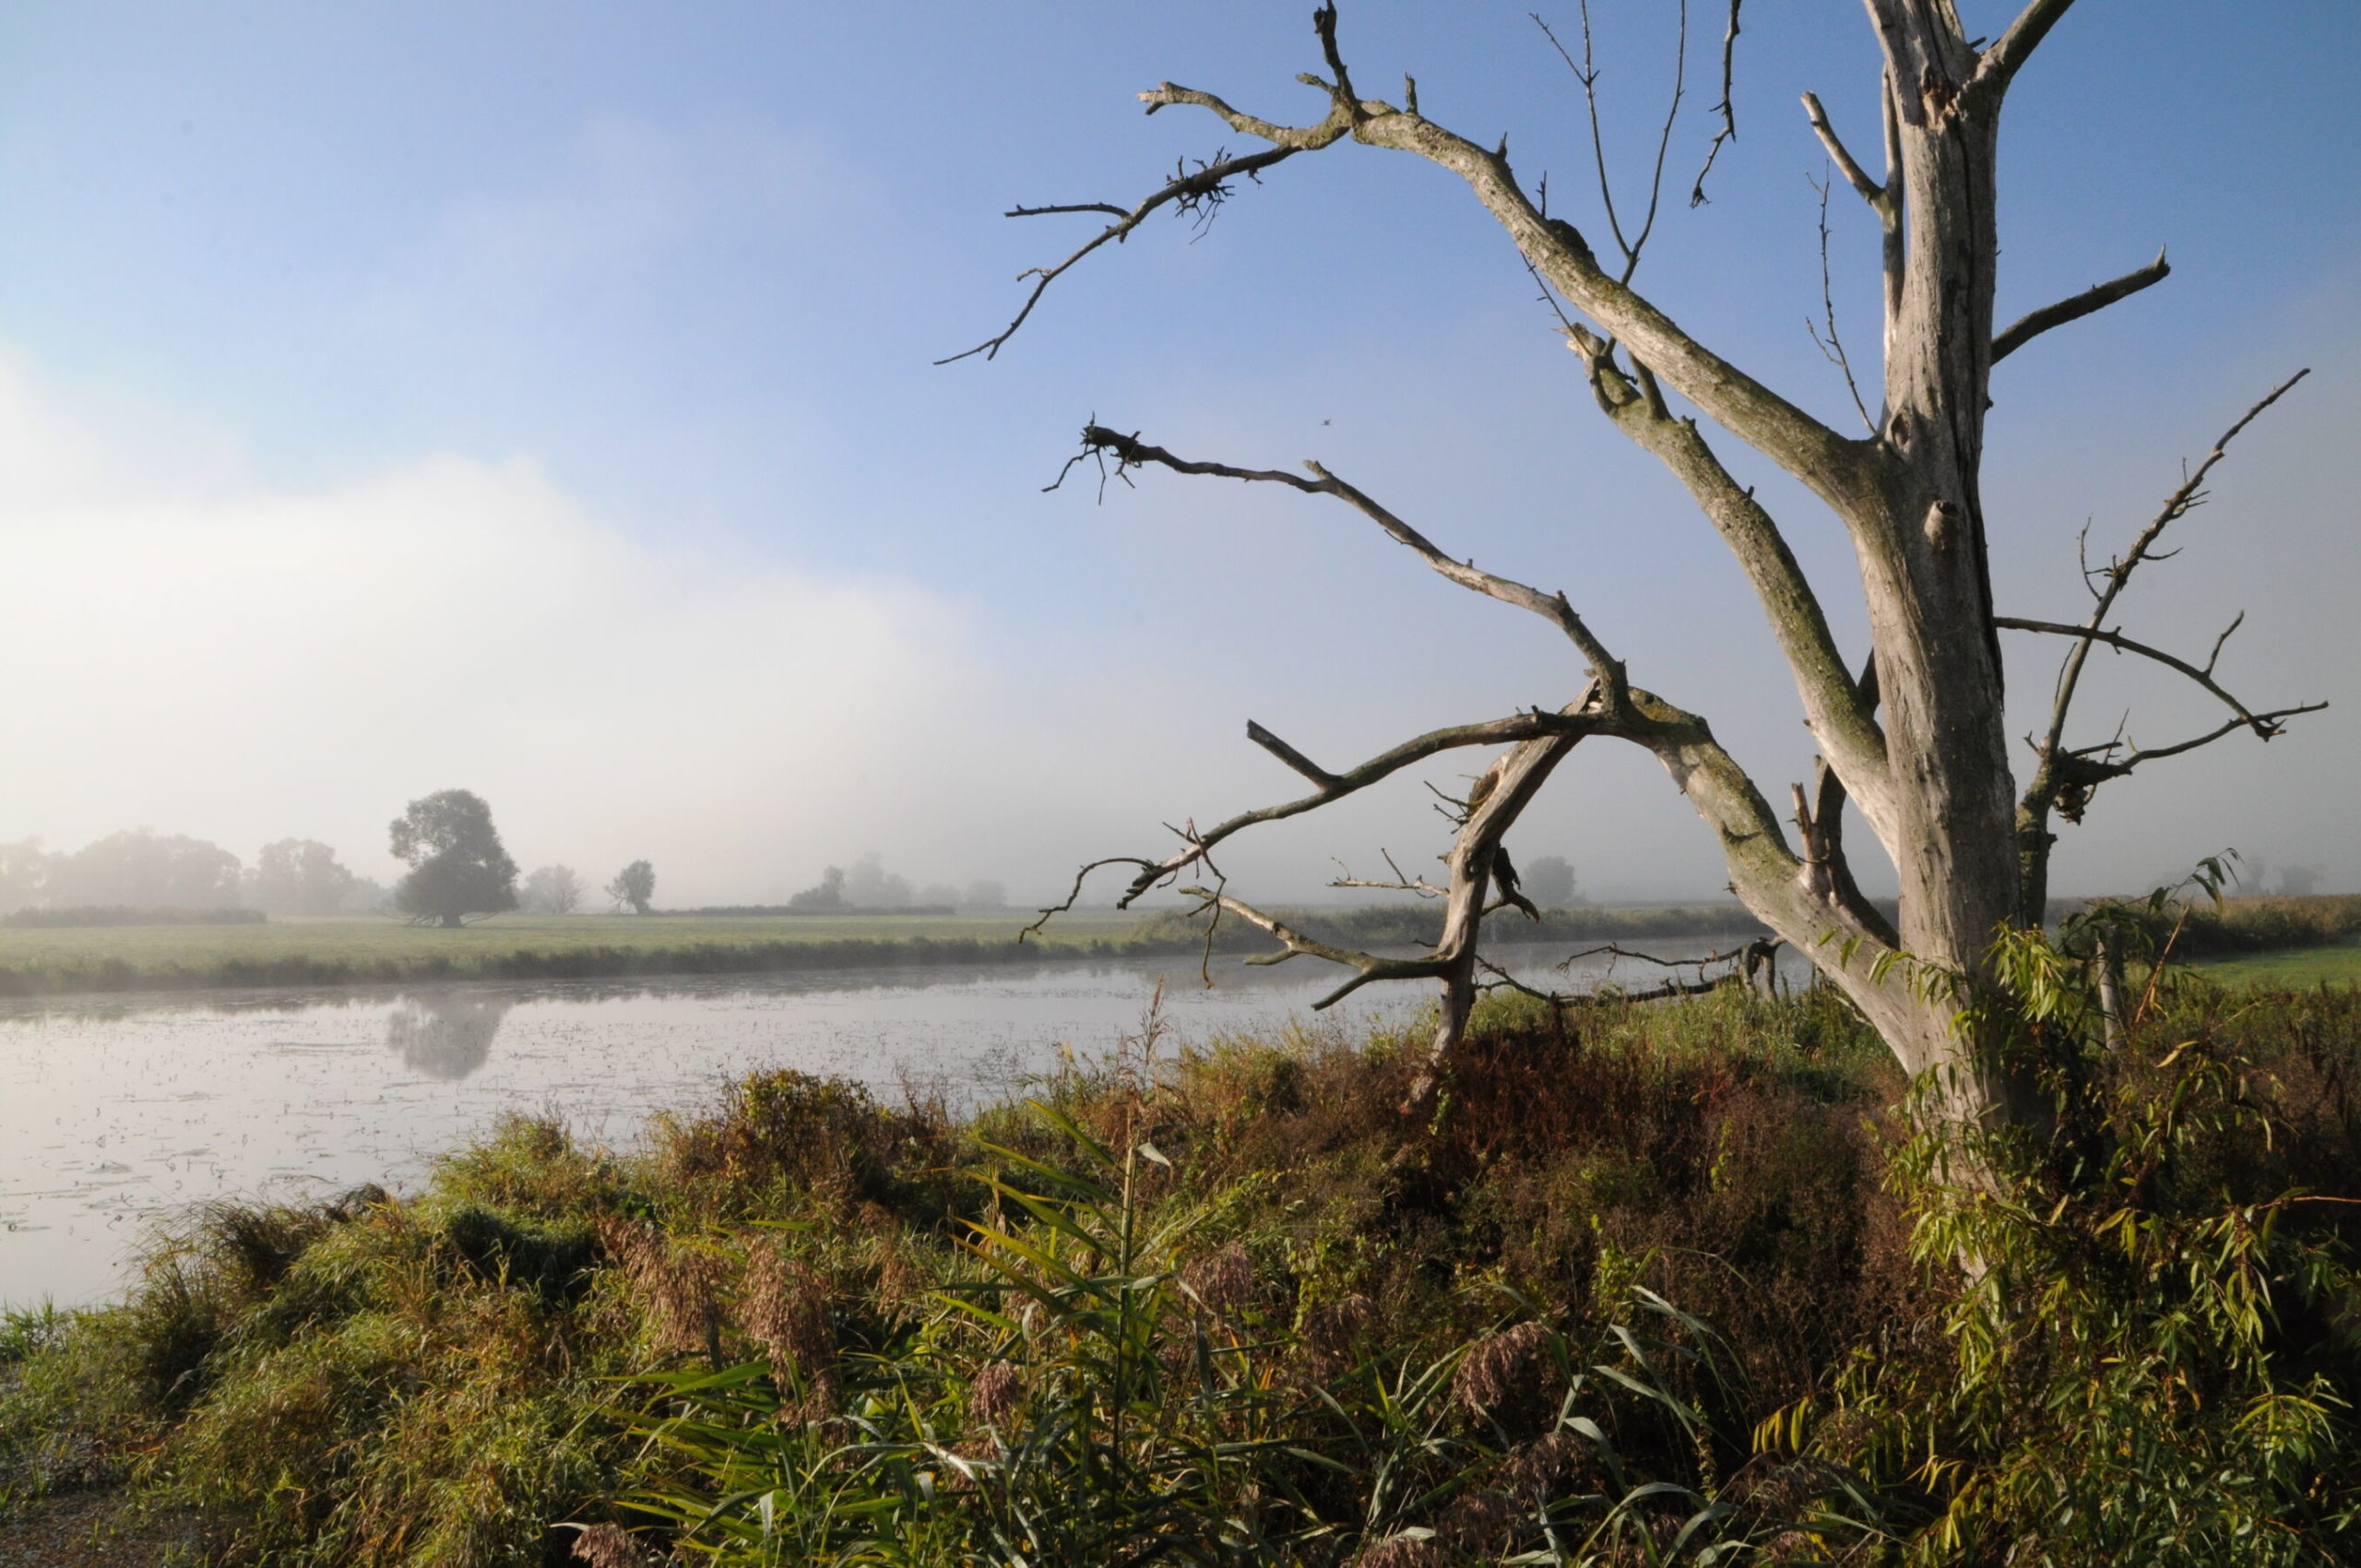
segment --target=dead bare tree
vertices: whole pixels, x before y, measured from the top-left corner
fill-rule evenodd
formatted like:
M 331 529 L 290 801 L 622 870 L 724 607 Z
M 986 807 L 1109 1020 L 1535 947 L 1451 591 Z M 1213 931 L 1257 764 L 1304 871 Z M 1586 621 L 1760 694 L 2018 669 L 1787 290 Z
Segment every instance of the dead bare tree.
M 1913 1074 L 1939 1070 L 1945 1113 L 1991 1124 L 2026 1112 L 2020 1089 L 1959 1023 L 1962 995 L 1982 986 L 1987 948 L 2003 925 L 2041 921 L 2056 816 L 2078 822 L 2097 785 L 2244 730 L 2266 741 L 2315 703 L 2259 712 L 2233 696 L 2214 676 L 2222 638 L 2201 664 L 2127 637 L 2109 622 L 2129 582 L 2167 528 L 2195 507 L 2227 444 L 2295 383 L 2276 388 L 2236 423 L 2122 555 L 2084 575 L 2095 602 L 2078 625 L 1998 615 L 1992 601 L 1979 476 L 1992 366 L 2044 333 L 2151 286 L 2168 273 L 2165 258 L 1994 331 L 1996 142 L 2006 93 L 2072 0 L 2033 0 L 1988 48 L 1969 42 L 1949 0 L 1865 0 L 1880 52 L 1883 179 L 1872 179 L 1809 93 L 1806 122 L 1878 221 L 1882 260 L 1882 394 L 1866 436 L 1842 435 L 1698 340 L 1631 286 L 1655 224 L 1681 83 L 1677 74 L 1639 223 L 1627 225 L 1601 153 L 1596 161 L 1612 259 L 1519 183 L 1503 144 L 1488 148 L 1423 116 L 1410 77 L 1399 105 L 1362 95 L 1349 77 L 1333 4 L 1312 18 L 1326 72 L 1299 77 L 1326 96 L 1325 115 L 1301 126 L 1258 118 L 1213 93 L 1166 83 L 1140 95 L 1151 114 L 1175 106 L 1205 112 L 1262 149 L 1187 168 L 1139 202 L 1018 208 L 1011 216 L 1103 211 L 1115 220 L 1060 263 L 1036 269 L 1017 318 L 968 354 L 997 355 L 1061 274 L 1165 207 L 1201 214 L 1229 195 L 1232 182 L 1347 141 L 1416 155 L 1455 173 L 1508 234 L 1551 301 L 1602 415 L 1676 477 L 1735 556 L 1767 617 L 1821 756 L 1812 791 L 1793 787 L 1792 840 L 1767 796 L 1716 741 L 1704 719 L 1636 684 L 1565 596 L 1475 568 L 1315 460 L 1300 473 L 1189 458 L 1094 420 L 1075 460 L 1287 487 L 1349 505 L 1451 582 L 1548 620 L 1571 643 L 1587 681 L 1568 704 L 1431 731 L 1339 774 L 1253 723 L 1248 736 L 1311 782 L 1311 793 L 1199 830 L 1191 823 L 1170 854 L 1096 861 L 1133 871 L 1123 902 L 1183 879 L 1210 909 L 1256 925 L 1281 944 L 1272 960 L 1311 955 L 1351 971 L 1328 1002 L 1377 980 L 1436 980 L 1442 1001 L 1426 1088 L 1463 1033 L 1485 968 L 1477 950 L 1484 914 L 1522 901 L 1502 839 L 1554 771 L 1584 739 L 1621 740 L 1653 753 L 1720 840 L 1732 889 L 1750 910 L 1845 992 Z M 1388 958 L 1318 942 L 1229 893 L 1210 856 L 1237 832 L 1318 809 L 1446 750 L 1503 745 L 1456 813 L 1446 888 L 1444 929 L 1430 954 Z M 1676 399 L 1790 473 L 1843 521 L 1855 550 L 1872 649 L 1858 666 L 1845 658 L 1780 527 Z M 2167 745 L 2068 743 L 2069 715 L 2092 647 L 2104 644 L 2192 679 L 2231 712 L 2219 728 Z M 2017 792 L 2003 718 L 2002 629 L 2071 638 L 2029 787 Z M 1900 878 L 1899 920 L 1892 923 L 1860 893 L 1846 860 L 1842 822 L 1857 808 Z M 1579 52 L 1549 34 L 1584 92 L 1595 149 L 1600 125 L 1586 10 Z M 1739 5 L 1731 0 L 1725 37 L 1714 154 L 1736 129 L 1728 86 Z M 1854 380 L 1826 298 L 1829 355 Z

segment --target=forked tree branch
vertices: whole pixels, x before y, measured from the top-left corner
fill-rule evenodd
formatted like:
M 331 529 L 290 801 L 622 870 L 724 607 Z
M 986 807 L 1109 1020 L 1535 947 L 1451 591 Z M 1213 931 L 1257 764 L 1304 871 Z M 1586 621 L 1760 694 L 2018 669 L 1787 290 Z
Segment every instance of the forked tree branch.
M 2109 630 L 2015 617 L 1998 616 L 1993 623 L 2000 628 L 2082 638 L 2105 644 L 2152 659 L 2184 675 L 2227 706 L 2237 718 L 2232 728 L 2242 725 L 2253 731 L 2259 739 L 2269 741 L 2284 731 L 2251 710 L 2213 679 L 2210 666 L 2199 667 L 2166 652 Z M 2278 718 L 2325 709 L 2326 702 L 2301 705 L 2280 712 Z M 2217 640 L 2214 652 L 2217 657 L 2222 644 Z
M 2165 251 L 2160 249 L 2157 258 L 2146 266 L 2031 313 L 1995 336 L 1991 352 L 1991 362 L 1997 363 L 2038 335 L 2099 311 L 2108 305 L 2151 287 L 2169 276 L 2171 270 Z
M 1688 0 L 1679 0 L 1675 72 L 1668 107 L 1661 125 L 1644 218 L 1636 235 L 1627 238 L 1619 218 L 1604 152 L 1596 84 L 1599 72 L 1595 65 L 1588 0 L 1581 0 L 1584 55 L 1578 65 L 1546 20 L 1535 12 L 1532 18 L 1579 82 L 1584 93 L 1598 188 L 1611 234 L 1625 261 L 1618 280 L 1628 285 L 1636 270 L 1659 213 L 1666 158 L 1685 91 L 1686 42 L 1688 27 Z
M 2084 577 L 2099 576 L 2091 612 L 2080 625 L 1995 616 L 1994 626 L 2071 637 L 2075 643 L 2059 666 L 2047 731 L 2034 744 L 2037 763 L 2016 810 L 2022 896 L 2021 919 L 2038 925 L 2046 907 L 2053 811 L 2070 822 L 2081 822 L 2093 789 L 2145 763 L 2191 751 L 2244 729 L 2266 742 L 2283 731 L 2285 719 L 2325 707 L 2320 702 L 2266 711 L 2252 710 L 2224 688 L 2213 675 L 2222 647 L 2237 620 L 2216 639 L 2205 665 L 2196 665 L 2107 628 L 2106 623 L 2137 569 L 2160 557 L 2155 547 L 2166 529 L 2205 501 L 2204 481 L 2242 432 L 2310 373 L 2301 369 L 2254 404 L 2229 427 L 2120 555 L 2096 574 L 2085 566 Z M 2213 731 L 2170 746 L 2124 751 L 2120 740 L 2070 750 L 2064 735 L 2092 648 L 2102 644 L 2148 658 L 2189 678 L 2229 707 L 2235 717 Z
M 1601 732 L 1603 721 L 1587 698 L 1555 713 L 1536 710 L 1490 721 L 1442 728 L 1411 739 L 1344 773 L 1311 794 L 1271 806 L 1240 813 L 1205 830 L 1183 830 L 1184 847 L 1159 860 L 1118 857 L 1094 862 L 1086 871 L 1111 864 L 1126 864 L 1140 870 L 1117 904 L 1124 909 L 1159 884 L 1199 862 L 1226 839 L 1245 828 L 1305 814 L 1373 785 L 1414 764 L 1450 750 Z
M 1018 278 L 1035 282 L 1014 319 L 1003 331 L 968 350 L 934 362 L 939 366 L 977 355 L 991 359 L 1020 329 L 1050 285 L 1062 274 L 1106 244 L 1121 242 L 1156 210 L 1178 203 L 1184 212 L 1203 204 L 1220 201 L 1229 181 L 1242 175 L 1251 178 L 1312 145 L 1325 145 L 1307 139 L 1303 144 L 1282 144 L 1235 160 L 1218 155 L 1193 172 L 1180 173 L 1130 209 L 1109 203 L 1084 203 L 1014 208 L 1004 217 L 1029 217 L 1087 212 L 1113 215 L 1117 220 L 1055 265 L 1029 268 Z
M 1622 375 L 1614 362 L 1612 345 L 1578 327 L 1569 335 L 1569 346 L 1583 359 L 1599 406 L 1619 431 L 1659 459 L 1687 489 L 1744 570 L 1796 681 L 1809 727 L 1880 832 L 1889 824 L 1885 741 L 1873 716 L 1873 706 L 1845 664 L 1813 589 L 1777 526 L 1749 487 L 1741 487 L 1720 460 L 1693 420 L 1675 418 Z
M 1306 955 L 1353 969 L 1353 977 L 1311 1004 L 1314 1010 L 1325 1010 L 1367 984 L 1378 980 L 1405 980 L 1440 978 L 1450 965 L 1448 959 L 1437 954 L 1413 957 L 1385 957 L 1322 942 L 1287 925 L 1277 918 L 1224 892 L 1192 885 L 1180 891 L 1262 930 L 1282 944 L 1281 952 L 1245 960 L 1252 965 L 1267 966 Z
M 1414 109 L 1358 99 L 1311 77 L 1332 91 L 1331 113 L 1318 127 L 1288 128 L 1244 113 L 1213 94 L 1167 82 L 1140 96 L 1152 112 L 1178 104 L 1204 108 L 1237 131 L 1284 145 L 1330 145 L 1338 117 L 1350 118 L 1350 136 L 1364 144 L 1413 152 L 1461 176 L 1524 253 L 1560 293 L 1687 399 L 1786 468 L 1849 519 L 1857 495 L 1875 483 L 1871 449 L 1839 434 L 1689 336 L 1655 307 L 1601 268 L 1588 244 L 1572 225 L 1541 213 L 1511 172 L 1505 148 L 1486 148 L 1425 118 Z M 1335 70 L 1335 12 L 1331 6 L 1315 14 L 1323 43 Z
M 2143 748 L 2130 742 L 2109 742 L 2070 753 L 2086 768 L 2097 768 L 2109 778 L 2127 775 L 2142 763 L 2188 753 L 2249 728 L 2266 739 L 2284 732 L 2283 719 L 2327 708 L 2327 702 L 2316 702 L 2231 719 L 2191 739 L 2162 747 Z M 2120 749 L 2121 755 L 2109 755 Z
M 2122 556 L 2106 567 L 2104 586 L 2082 626 L 2094 633 L 2101 628 L 2136 570 L 2147 560 L 2164 531 L 2202 502 L 2204 480 L 2225 457 L 2231 443 L 2251 423 L 2309 374 L 2308 367 L 2298 371 L 2248 409 L 2216 442 L 2209 453 L 2164 504 Z M 2062 746 L 2064 729 L 2093 641 L 2085 638 L 2070 651 L 2061 668 L 2056 690 L 2051 722 L 2043 749 L 2053 754 Z
M 1091 423 L 1083 430 L 1083 457 L 1098 452 L 1113 456 L 1121 469 L 1155 464 L 1180 473 L 1281 484 L 1306 493 L 1328 495 L 1344 501 L 1377 523 L 1387 535 L 1419 555 L 1434 571 L 1460 586 L 1530 612 L 1552 623 L 1575 645 L 1607 694 L 1609 707 L 1615 706 L 1624 680 L 1623 671 L 1561 593 L 1548 593 L 1449 556 L 1403 519 L 1315 461 L 1305 462 L 1311 478 L 1281 470 L 1247 469 L 1221 463 L 1184 459 L 1161 447 L 1100 425 Z

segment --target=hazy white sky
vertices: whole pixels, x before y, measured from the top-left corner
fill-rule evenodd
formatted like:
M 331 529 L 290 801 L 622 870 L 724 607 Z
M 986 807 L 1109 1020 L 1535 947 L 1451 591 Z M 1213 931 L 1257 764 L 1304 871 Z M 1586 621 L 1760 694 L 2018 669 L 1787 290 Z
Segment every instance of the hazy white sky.
M 1067 279 L 998 362 L 931 366 L 1006 321 L 1016 268 L 1064 254 L 1092 220 L 1003 220 L 1013 202 L 1130 198 L 1224 138 L 1176 112 L 1143 121 L 1131 94 L 1171 77 L 1284 117 L 1319 112 L 1293 73 L 1317 63 L 1302 4 L 297 5 L 14 7 L 0 25 L 0 833 L 67 848 L 133 824 L 254 848 L 300 833 L 386 876 L 385 824 L 412 796 L 456 784 L 485 794 L 520 861 L 656 862 L 664 903 L 775 898 L 871 848 L 909 876 L 1048 890 L 1081 858 L 1159 848 L 1161 826 L 1286 795 L 1294 778 L 1241 739 L 1251 716 L 1335 766 L 1428 727 L 1568 698 L 1580 675 L 1547 630 L 1432 579 L 1338 507 L 1149 476 L 1135 491 L 1039 493 L 1091 413 L 1187 452 L 1274 466 L 1318 456 L 1484 564 L 1568 589 L 1644 683 L 1702 711 L 1774 791 L 1810 765 L 1790 690 L 1735 571 L 1666 479 L 1598 422 L 1511 250 L 1453 181 L 1406 160 L 1349 147 L 1279 169 L 1201 235 L 1161 222 Z M 2297 364 L 2316 374 L 2236 452 L 2175 560 L 2136 588 L 2126 628 L 2193 648 L 2246 608 L 2222 670 L 2251 702 L 2335 701 L 2270 748 L 2234 742 L 2104 792 L 2060 864 L 2065 889 L 2138 885 L 2227 845 L 2361 884 L 2361 683 L 2352 600 L 2361 579 L 2361 210 L 2350 162 L 2361 136 L 2338 65 L 2361 46 L 2361 13 L 2339 0 L 2240 8 L 2083 0 L 2016 90 L 2007 147 L 2004 317 L 2172 249 L 2173 279 L 2003 366 L 1987 482 L 2004 609 L 2070 616 L 2075 529 L 2122 540 L 2229 419 Z M 1857 7 L 1750 11 L 1739 60 L 1740 131 L 1703 209 L 1671 202 L 1641 285 L 1693 330 L 1830 419 L 1846 405 L 1802 327 L 1818 303 L 1814 144 L 1795 96 L 1816 88 L 1857 145 L 1872 142 L 1872 53 Z M 1368 83 L 1416 71 L 1427 112 L 1511 148 L 1579 223 L 1596 221 L 1570 84 L 1517 6 L 1347 5 L 1346 44 Z M 1596 897 L 1698 896 L 1721 883 L 1714 847 L 1650 762 L 1601 745 L 1578 755 L 1518 844 L 1572 857 Z M 1334 868 L 1441 849 L 1441 826 L 1412 782 L 1226 858 L 1242 885 L 1302 897 Z M 1671 7 L 1604 7 L 1609 148 L 1631 173 L 1653 131 Z M 2086 722 L 2163 741 L 2210 717 L 2168 683 L 2109 663 Z M 1849 558 L 1833 522 L 1771 474 L 1762 483 L 1857 645 Z M 1874 232 L 1849 198 L 1833 206 L 1836 278 L 1852 341 L 1873 342 Z M 2038 699 L 2056 650 L 2011 643 L 2014 689 Z M 1706 90 L 1674 143 L 1681 189 L 1706 135 Z

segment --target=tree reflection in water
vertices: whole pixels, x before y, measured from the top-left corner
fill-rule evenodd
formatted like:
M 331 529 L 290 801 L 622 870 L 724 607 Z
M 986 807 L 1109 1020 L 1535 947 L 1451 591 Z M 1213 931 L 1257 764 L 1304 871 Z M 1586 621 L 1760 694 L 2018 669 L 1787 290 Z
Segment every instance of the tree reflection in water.
M 512 998 L 468 995 L 451 992 L 425 992 L 402 995 L 387 1019 L 387 1044 L 410 1070 L 437 1079 L 458 1080 L 484 1066 L 502 1020 L 515 1004 Z

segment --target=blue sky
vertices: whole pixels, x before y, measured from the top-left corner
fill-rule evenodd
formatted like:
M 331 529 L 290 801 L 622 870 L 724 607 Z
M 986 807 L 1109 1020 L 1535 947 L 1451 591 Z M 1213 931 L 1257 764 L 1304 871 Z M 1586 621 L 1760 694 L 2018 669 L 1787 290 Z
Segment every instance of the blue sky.
M 1174 164 L 1235 140 L 1179 111 L 1143 119 L 1132 94 L 1169 77 L 1281 117 L 1316 116 L 1306 5 L 24 6 L 0 24 L 0 560 L 18 576 L 0 831 L 69 845 L 134 821 L 252 846 L 303 832 L 382 871 L 382 825 L 411 794 L 467 783 L 490 795 L 520 857 L 599 869 L 647 853 L 681 899 L 770 897 L 869 848 L 915 876 L 1049 887 L 1077 857 L 1156 845 L 1161 824 L 1269 799 L 1291 779 L 1239 738 L 1250 715 L 1336 762 L 1429 726 L 1567 696 L 1578 677 L 1543 633 L 1415 572 L 1406 556 L 1308 502 L 1150 480 L 1137 492 L 1040 493 L 1091 413 L 1190 452 L 1275 465 L 1318 456 L 1484 564 L 1567 588 L 1646 683 L 1704 712 L 1773 789 L 1809 766 L 1791 696 L 1734 572 L 1667 481 L 1597 421 L 1513 252 L 1453 181 L 1399 157 L 1349 147 L 1280 168 L 1202 232 L 1162 221 L 1066 279 L 997 362 L 932 366 L 1007 320 L 1019 268 L 1064 255 L 1092 220 L 1000 218 L 1015 202 L 1133 199 Z M 2070 612 L 2073 531 L 2128 533 L 2223 424 L 2298 363 L 2317 370 L 2285 414 L 2253 434 L 2126 625 L 2200 642 L 2240 607 L 2254 612 L 2224 665 L 2257 700 L 2329 696 L 2340 706 L 2265 751 L 2233 745 L 2108 793 L 2068 848 L 2067 885 L 2129 886 L 2228 844 L 2360 883 L 2354 627 L 2361 135 L 2338 66 L 2361 46 L 2361 13 L 2339 0 L 2232 7 L 2083 0 L 2015 91 L 2004 156 L 2004 317 L 2171 250 L 2167 284 L 2027 350 L 1999 373 L 1988 477 L 2003 608 Z M 1700 210 L 1672 196 L 1639 283 L 1695 333 L 1833 420 L 1847 405 L 1802 325 L 1818 304 L 1817 149 L 1795 100 L 1816 89 L 1859 151 L 1873 147 L 1873 50 L 1857 7 L 1750 9 L 1738 59 L 1740 131 Z M 1519 6 L 1370 4 L 1346 6 L 1345 43 L 1366 91 L 1416 73 L 1428 113 L 1511 148 L 1580 224 L 1596 222 L 1573 87 Z M 1703 893 L 1719 884 L 1712 847 L 1650 764 L 1599 750 L 1556 788 L 1525 851 L 1568 853 L 1600 897 Z M 1302 897 L 1338 857 L 1422 851 L 1437 830 L 1409 790 L 1248 850 L 1231 869 Z M 1673 8 L 1600 6 L 1609 155 L 1631 188 L 1662 110 Z M 1842 320 L 1856 346 L 1875 341 L 1872 227 L 1842 189 L 1831 213 Z M 2198 715 L 2180 692 L 2115 670 L 2085 711 L 2157 736 Z M 1836 526 L 1766 473 L 1796 545 L 1856 624 Z M 1670 177 L 1682 190 L 1708 130 L 1716 19 L 1701 11 Z M 2045 687 L 2050 649 L 2011 647 L 2015 690 Z

